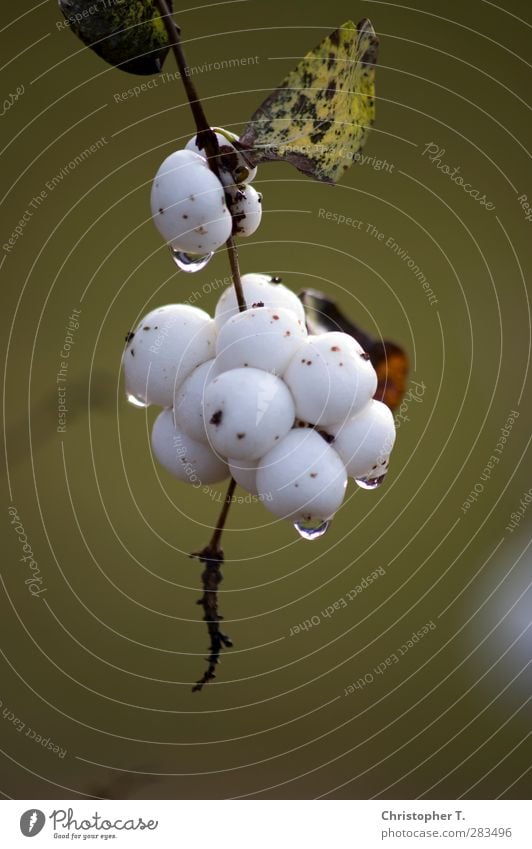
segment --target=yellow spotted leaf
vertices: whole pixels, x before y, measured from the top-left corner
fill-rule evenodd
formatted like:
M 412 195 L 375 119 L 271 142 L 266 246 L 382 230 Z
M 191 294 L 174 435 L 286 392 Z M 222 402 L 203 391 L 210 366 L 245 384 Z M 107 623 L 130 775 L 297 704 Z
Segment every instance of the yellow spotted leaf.
M 255 163 L 276 160 L 288 161 L 301 171 L 321 181 L 336 183 L 359 156 L 375 114 L 375 67 L 378 51 L 378 40 L 370 20 L 364 19 L 356 25 L 349 21 L 326 37 L 315 49 L 309 52 L 256 111 L 240 140 Z

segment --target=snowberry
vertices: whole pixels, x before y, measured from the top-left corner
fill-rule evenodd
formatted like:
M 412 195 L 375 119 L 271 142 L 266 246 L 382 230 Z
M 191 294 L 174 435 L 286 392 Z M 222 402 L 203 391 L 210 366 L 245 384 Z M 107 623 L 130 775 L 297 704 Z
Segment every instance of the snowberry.
M 175 389 L 181 384 L 194 368 L 213 357 L 215 350 L 215 321 L 204 311 L 186 304 L 171 304 L 153 310 L 144 317 L 134 331 L 128 334 L 126 347 L 123 357 L 126 392 L 141 403 L 170 407 L 173 403 Z
M 335 438 L 333 445 L 346 467 L 349 476 L 359 479 L 375 480 L 386 474 L 390 455 L 395 441 L 396 434 L 393 415 L 387 405 L 372 399 L 357 415 L 338 427 L 328 428 Z
M 259 304 L 268 307 L 291 309 L 304 324 L 305 314 L 303 306 L 297 295 L 281 283 L 275 283 L 271 275 L 258 273 L 250 273 L 242 275 L 242 284 L 245 300 L 248 307 Z M 234 287 L 230 286 L 223 292 L 216 306 L 215 313 L 216 328 L 218 333 L 230 317 L 239 313 Z
M 297 417 L 311 424 L 325 426 L 341 423 L 361 410 L 375 393 L 377 386 L 377 375 L 371 363 L 361 351 L 360 345 L 350 335 L 339 332 L 330 332 L 308 337 L 292 359 L 285 372 L 284 378 L 295 400 Z
M 262 216 L 262 194 L 256 191 L 254 187 L 250 185 L 242 185 L 228 191 L 230 199 L 229 207 L 233 220 L 233 235 L 238 235 L 244 237 L 248 237 L 254 234 L 258 228 L 260 224 Z
M 209 439 L 215 451 L 224 457 L 248 460 L 257 459 L 262 456 L 289 432 L 294 420 L 294 404 L 286 385 L 276 376 L 254 368 L 240 368 L 225 372 L 214 379 L 206 388 L 204 399 L 204 418 Z
M 347 483 L 347 474 L 344 465 L 335 450 L 314 430 L 306 428 L 292 430 L 262 458 L 257 468 L 256 479 L 257 490 L 264 504 L 274 515 L 297 523 L 324 522 L 332 517 L 339 508 L 343 500 Z
M 211 359 L 196 367 L 192 372 L 178 388 L 175 394 L 174 405 L 174 414 L 176 426 L 183 430 L 186 434 L 197 441 L 208 444 L 209 442 L 203 417 L 203 400 L 206 387 L 214 377 L 215 359 Z
M 258 460 L 238 460 L 234 458 L 229 458 L 228 462 L 230 473 L 238 485 L 250 493 L 256 495 L 257 493 L 256 479 L 257 465 Z
M 255 179 L 257 172 L 257 168 L 252 167 L 247 159 L 236 149 L 234 142 L 238 141 L 237 135 L 225 129 L 216 127 L 215 130 L 221 156 L 220 176 L 225 186 L 230 185 L 248 183 Z M 206 151 L 198 147 L 196 135 L 187 142 L 185 148 L 207 159 Z
M 155 177 L 151 193 L 151 206 L 154 222 L 165 240 L 176 250 L 196 255 L 204 255 L 217 249 L 230 237 L 232 229 L 232 217 L 226 205 L 225 193 L 222 184 L 210 170 L 205 159 L 189 150 L 180 150 L 167 157 L 160 167 Z
M 218 373 L 236 368 L 251 367 L 268 371 L 281 376 L 293 356 L 307 336 L 305 325 L 292 311 L 284 308 L 256 307 L 234 315 L 224 324 L 219 333 L 216 344 L 216 367 Z
M 197 442 L 175 426 L 172 410 L 163 410 L 153 424 L 151 441 L 154 455 L 162 466 L 170 473 L 180 481 L 188 482 L 197 487 L 223 480 L 229 476 L 228 466 L 207 445 Z

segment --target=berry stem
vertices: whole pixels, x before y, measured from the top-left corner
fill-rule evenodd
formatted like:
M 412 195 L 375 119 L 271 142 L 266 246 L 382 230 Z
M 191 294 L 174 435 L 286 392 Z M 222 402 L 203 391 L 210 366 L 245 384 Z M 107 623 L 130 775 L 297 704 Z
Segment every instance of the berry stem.
M 233 498 L 234 493 L 237 485 L 235 479 L 231 478 L 226 495 L 225 501 L 222 509 L 215 529 L 209 545 L 212 550 L 223 554 L 220 545 L 222 535 Z
M 246 310 L 247 308 L 241 280 L 239 263 L 237 247 L 233 236 L 232 235 L 226 243 L 226 246 L 232 274 L 233 282 L 239 310 L 241 312 Z
M 202 103 L 191 77 L 187 73 L 188 67 L 180 36 L 180 29 L 173 18 L 166 0 L 154 0 L 167 31 L 170 47 L 172 48 L 195 123 L 197 131 L 199 149 L 206 150 L 208 165 L 219 179 L 218 159 L 219 153 L 219 147 L 216 135 L 207 120 Z M 236 245 L 232 235 L 226 244 L 239 311 L 245 310 L 246 306 L 243 289 Z

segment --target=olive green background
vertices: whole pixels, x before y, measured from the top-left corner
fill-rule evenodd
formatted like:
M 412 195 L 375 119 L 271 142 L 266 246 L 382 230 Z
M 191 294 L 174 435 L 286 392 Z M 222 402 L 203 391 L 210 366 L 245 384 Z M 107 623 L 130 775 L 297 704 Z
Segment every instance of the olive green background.
M 24 93 L 2 118 L 3 245 L 36 195 L 78 154 L 102 136 L 106 141 L 46 195 L 11 252 L 1 251 L 6 481 L 2 533 L 0 792 L 13 798 L 312 798 L 323 795 L 334 798 L 527 798 L 531 783 L 531 560 L 527 550 L 532 508 L 512 532 L 507 527 L 532 483 L 527 448 L 530 433 L 529 306 L 526 290 L 532 231 L 517 197 L 532 193 L 530 177 L 530 8 L 527 2 L 409 2 L 241 2 L 197 5 L 178 14 L 190 66 L 238 59 L 240 67 L 205 70 L 194 76 L 212 124 L 241 130 L 257 105 L 304 53 L 344 20 L 369 15 L 382 38 L 376 125 L 364 152 L 390 164 L 378 171 L 369 161 L 352 169 L 339 187 L 318 184 L 284 164 L 263 165 L 255 184 L 265 195 L 262 227 L 239 247 L 243 271 L 277 271 L 295 291 L 307 285 L 332 294 L 362 327 L 405 345 L 420 395 L 404 407 L 387 485 L 373 494 L 350 487 L 347 501 L 324 539 L 307 544 L 258 504 L 234 504 L 225 538 L 226 563 L 221 604 L 235 648 L 224 653 L 216 682 L 194 695 L 190 686 L 203 672 L 207 639 L 198 606 L 200 566 L 186 555 L 207 542 L 224 487 L 203 493 L 173 480 L 152 462 L 147 434 L 154 411 L 135 410 L 126 403 L 119 374 L 124 335 L 150 307 L 194 297 L 197 305 L 212 311 L 229 270 L 223 250 L 199 275 L 180 274 L 149 219 L 149 186 L 160 161 L 189 138 L 194 129 L 179 80 L 160 82 L 135 97 L 120 99 L 125 91 L 148 80 L 110 68 L 63 27 L 56 2 L 3 7 L 3 96 L 24 85 Z M 68 366 L 66 433 L 57 433 L 57 375 L 68 316 L 82 310 Z M 14 503 L 41 571 L 45 593 L 33 599 L 24 583 L 28 573 L 7 509 Z M 445 149 L 442 159 L 496 206 L 490 212 L 422 155 L 429 142 Z M 379 566 L 386 573 L 328 619 L 320 614 Z M 432 306 L 409 266 L 385 244 L 389 236 L 421 267 L 438 299 Z M 436 626 L 382 675 L 373 671 L 428 621 Z M 481 478 L 512 410 L 518 412 L 497 465 Z M 63 759 L 30 738 L 28 727 L 67 751 Z M 324 219 L 325 210 L 363 221 L 359 229 Z M 290 628 L 314 616 L 321 624 L 291 637 Z M 484 488 L 466 512 L 461 506 L 480 482 Z M 345 687 L 365 677 L 367 684 L 344 696 Z M 11 713 L 27 726 L 17 732 Z

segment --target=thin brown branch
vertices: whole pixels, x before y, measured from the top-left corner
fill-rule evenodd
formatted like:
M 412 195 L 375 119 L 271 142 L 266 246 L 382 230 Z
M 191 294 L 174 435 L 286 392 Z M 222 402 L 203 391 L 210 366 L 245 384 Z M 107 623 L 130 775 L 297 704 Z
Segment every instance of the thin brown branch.
M 215 677 L 215 670 L 223 648 L 233 646 L 230 638 L 221 631 L 218 624 L 223 618 L 218 611 L 218 587 L 223 579 L 221 570 L 224 560 L 223 550 L 220 545 L 223 532 L 233 498 L 236 482 L 231 479 L 222 510 L 210 542 L 203 550 L 192 554 L 204 564 L 205 568 L 202 574 L 203 596 L 197 601 L 203 608 L 211 643 L 207 670 L 192 690 L 199 691 L 207 683 Z M 181 41 L 179 28 L 173 18 L 166 0 L 153 0 L 165 25 L 170 46 L 173 51 L 196 126 L 198 147 L 206 152 L 208 164 L 215 175 L 220 178 L 219 161 L 220 152 L 217 138 L 206 117 L 201 101 L 188 71 L 188 67 Z M 226 243 L 236 297 L 240 312 L 245 310 L 246 306 L 242 284 L 237 248 L 232 235 Z

